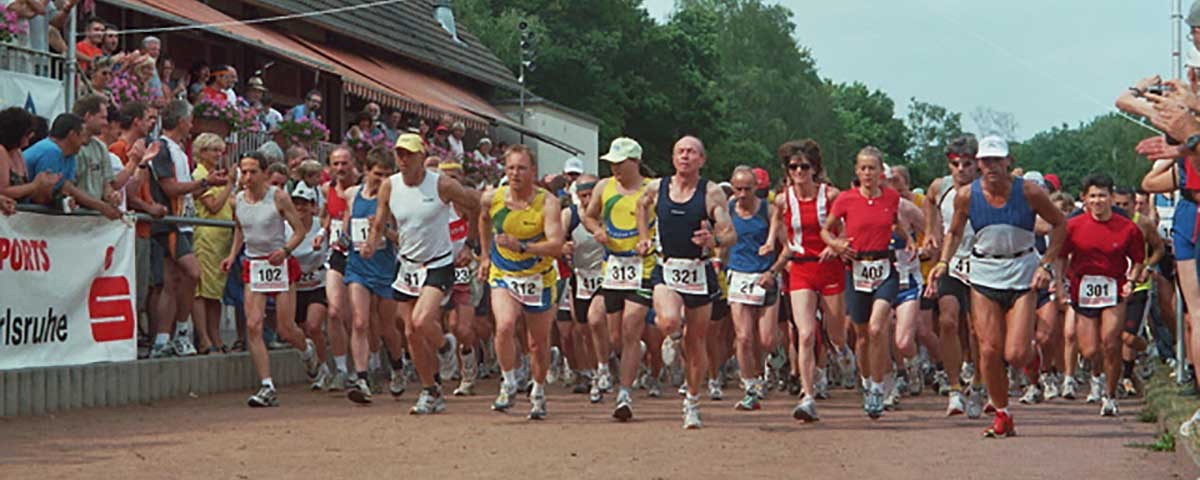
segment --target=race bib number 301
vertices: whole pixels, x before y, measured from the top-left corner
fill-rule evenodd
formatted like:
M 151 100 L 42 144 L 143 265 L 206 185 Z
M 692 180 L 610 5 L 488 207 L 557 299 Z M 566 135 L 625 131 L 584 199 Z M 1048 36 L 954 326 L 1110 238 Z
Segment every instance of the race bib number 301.
M 730 271 L 729 280 L 729 287 L 728 298 L 729 302 L 757 306 L 761 306 L 765 304 L 766 294 L 766 290 L 757 283 L 763 274 L 759 273 L 747 273 Z
M 268 293 L 277 292 L 284 292 L 288 291 L 288 275 L 287 262 L 277 265 L 272 265 L 266 260 L 250 260 L 250 286 L 252 292 L 264 292 Z
M 874 292 L 887 279 L 891 272 L 891 261 L 887 258 L 876 260 L 855 260 L 853 263 L 853 286 L 856 291 L 866 293 Z
M 707 280 L 704 260 L 698 259 L 686 259 L 672 258 L 665 261 L 662 266 L 663 280 L 666 285 L 679 293 L 697 295 L 708 295 Z
M 1084 275 L 1081 280 L 1079 288 L 1079 306 L 1086 308 L 1105 308 L 1115 306 L 1118 302 L 1117 282 L 1114 278 L 1096 275 Z
M 603 283 L 604 288 L 615 290 L 636 290 L 641 288 L 643 272 L 642 258 L 637 256 L 626 257 L 610 255 L 605 264 L 606 270 Z

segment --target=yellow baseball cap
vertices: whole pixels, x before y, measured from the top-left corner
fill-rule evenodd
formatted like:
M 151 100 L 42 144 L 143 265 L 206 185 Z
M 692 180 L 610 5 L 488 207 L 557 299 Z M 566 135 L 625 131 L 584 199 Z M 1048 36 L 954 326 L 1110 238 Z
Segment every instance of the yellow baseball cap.
M 406 133 L 399 136 L 395 144 L 395 148 L 399 149 L 403 149 L 409 152 L 418 153 L 425 153 L 424 143 L 419 135 L 410 133 Z

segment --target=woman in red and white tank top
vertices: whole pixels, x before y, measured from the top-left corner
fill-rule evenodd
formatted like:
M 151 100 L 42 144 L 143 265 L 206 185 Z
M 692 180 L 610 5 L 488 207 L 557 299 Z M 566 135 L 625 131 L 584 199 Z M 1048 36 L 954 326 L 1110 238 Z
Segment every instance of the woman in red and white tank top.
M 792 411 L 795 419 L 809 421 L 817 420 L 814 398 L 827 396 L 825 370 L 818 366 L 816 347 L 819 328 L 816 317 L 817 307 L 822 307 L 829 337 L 838 352 L 839 365 L 844 359 L 847 365 L 853 365 L 846 343 L 846 327 L 842 296 L 845 284 L 844 266 L 822 240 L 820 234 L 827 212 L 838 192 L 835 187 L 817 182 L 822 172 L 822 159 L 819 145 L 811 139 L 785 142 L 778 150 L 778 156 L 787 172 L 788 188 L 774 199 L 780 216 L 778 223 L 785 226 L 785 246 L 773 268 L 777 274 L 787 268 L 787 290 L 800 347 L 797 354 L 804 400 Z

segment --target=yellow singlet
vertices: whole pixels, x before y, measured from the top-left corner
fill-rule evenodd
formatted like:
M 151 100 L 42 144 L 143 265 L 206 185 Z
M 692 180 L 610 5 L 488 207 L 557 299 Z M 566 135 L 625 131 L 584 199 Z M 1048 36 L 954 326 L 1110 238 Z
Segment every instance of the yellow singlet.
M 638 237 L 636 214 L 638 201 L 645 191 L 651 179 L 644 179 L 636 194 L 626 195 L 619 193 L 617 188 L 619 183 L 615 178 L 611 178 L 601 193 L 603 226 L 609 239 L 606 249 L 609 255 L 622 256 L 637 256 L 636 249 Z M 657 258 L 652 254 L 642 257 L 642 278 L 648 280 L 656 264 Z M 655 237 L 656 225 L 656 213 L 651 209 L 650 228 L 651 239 Z
M 553 257 L 544 257 L 503 248 L 493 242 L 490 254 L 491 266 L 489 273 L 489 283 L 494 288 L 511 289 L 509 284 L 512 279 L 535 277 L 541 277 L 541 293 L 542 301 L 540 306 L 534 306 L 524 302 L 528 308 L 538 308 L 547 309 L 555 306 L 557 273 Z M 509 191 L 509 186 L 501 186 L 495 192 L 489 210 L 492 219 L 494 235 L 507 234 L 522 242 L 529 243 L 540 241 L 545 238 L 543 209 L 548 192 L 539 187 L 529 206 L 520 210 L 510 209 L 506 204 L 505 199 Z

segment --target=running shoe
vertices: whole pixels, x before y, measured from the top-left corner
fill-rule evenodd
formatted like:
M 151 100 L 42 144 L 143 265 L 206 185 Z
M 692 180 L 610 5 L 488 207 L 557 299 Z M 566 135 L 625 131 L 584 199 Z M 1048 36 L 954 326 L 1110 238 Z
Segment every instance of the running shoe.
M 694 403 L 685 400 L 683 412 L 683 428 L 688 430 L 701 428 L 702 426 L 698 402 Z
M 892 384 L 890 389 L 885 386 L 885 395 L 882 404 L 885 410 L 895 410 L 899 404 L 902 393 L 906 387 L 903 377 L 892 382 L 887 382 Z
M 454 396 L 475 396 L 475 380 L 468 380 L 467 378 L 463 378 L 460 382 L 459 386 L 452 392 Z
M 1105 396 L 1102 400 L 1102 407 L 1100 413 L 1101 417 L 1116 417 L 1119 412 L 1117 401 L 1116 399 Z
M 328 390 L 329 384 L 332 380 L 332 375 L 327 364 L 322 363 L 314 380 L 311 385 L 310 389 L 313 391 Z
M 616 402 L 616 406 L 612 414 L 613 418 L 622 422 L 630 420 L 633 416 L 632 405 L 632 399 L 627 390 L 622 389 L 618 394 Z
M 1025 387 L 1025 391 L 1019 400 L 1020 403 L 1030 405 L 1040 403 L 1042 399 L 1042 393 L 1037 383 L 1031 383 Z
M 661 383 L 658 377 L 654 376 L 649 376 L 646 380 L 645 384 L 647 391 L 647 396 L 651 398 L 659 398 L 662 396 L 662 392 Z
M 814 422 L 819 420 L 815 406 L 814 398 L 806 396 L 799 403 L 792 411 L 792 415 L 794 419 L 806 422 Z
M 352 387 L 353 383 L 349 378 L 346 372 L 338 371 L 330 377 L 330 378 L 325 387 L 325 392 L 336 391 L 340 391 Z
M 360 404 L 368 404 L 372 403 L 372 393 L 370 387 L 365 379 L 360 378 L 355 381 L 354 386 L 347 391 L 347 397 L 353 402 Z
M 1073 400 L 1076 398 L 1077 382 L 1074 376 L 1066 375 L 1063 380 L 1060 396 L 1065 399 L 1069 400 Z
M 449 380 L 458 370 L 458 343 L 455 336 L 449 334 L 444 334 L 446 345 L 445 352 L 440 351 L 436 352 L 439 360 L 439 373 L 441 378 Z
M 1121 394 L 1128 397 L 1134 397 L 1138 395 L 1139 389 L 1135 383 L 1134 379 L 1130 378 L 1125 378 L 1121 380 Z
M 985 403 L 983 409 L 983 413 L 988 414 L 993 414 L 996 412 L 996 408 L 989 398 Z
M 462 374 L 459 386 L 453 392 L 453 396 L 475 396 L 474 387 L 479 375 L 479 365 L 476 356 L 476 351 L 472 349 L 471 353 L 463 354 L 461 365 Z
M 966 410 L 967 418 L 976 419 L 981 417 L 985 401 L 985 396 L 982 388 L 971 388 L 967 395 Z
M 167 343 L 159 344 L 152 346 L 149 354 L 149 358 L 153 359 L 170 357 L 175 356 L 175 351 L 172 341 Z
M 923 386 L 922 378 L 920 368 L 916 359 L 906 360 L 907 392 L 906 393 L 911 396 L 917 396 L 921 393 Z
M 950 394 L 951 388 L 947 373 L 943 370 L 939 370 L 934 373 L 933 382 L 937 389 L 939 395 L 946 396 Z
M 813 386 L 814 396 L 818 399 L 824 400 L 830 398 L 829 389 L 829 380 L 825 369 L 817 368 L 816 371 L 816 379 Z M 802 390 L 802 380 L 797 376 L 795 385 L 797 391 L 792 395 L 800 394 Z
M 877 384 L 871 387 L 864 396 L 864 410 L 870 419 L 874 420 L 880 418 L 884 412 L 884 400 L 885 394 L 882 385 Z
M 766 399 L 768 391 L 768 384 L 763 381 L 759 381 L 749 386 L 749 390 L 760 400 Z
M 178 335 L 173 341 L 175 354 L 180 357 L 185 357 L 197 355 L 197 352 L 191 340 L 189 335 Z
M 596 381 L 594 379 L 590 386 L 589 397 L 589 402 L 593 404 L 600 403 L 603 399 L 603 392 L 597 385 Z
M 546 384 L 549 385 L 557 383 L 562 374 L 562 359 L 560 349 L 556 346 L 551 347 L 550 365 L 546 375 Z
M 264 384 L 256 393 L 248 398 L 247 402 L 250 407 L 274 407 L 278 406 L 278 402 L 275 389 Z
M 1003 438 L 1017 435 L 1016 434 L 1012 413 L 998 412 L 995 415 L 992 426 L 984 431 L 985 438 Z
M 678 395 L 681 397 L 685 397 L 688 393 L 689 387 L 687 381 L 684 381 L 679 387 L 677 390 Z
M 710 399 L 714 401 L 718 401 L 723 399 L 723 393 L 721 388 L 721 384 L 720 380 L 714 379 L 710 379 L 708 382 L 708 395 Z
M 1090 382 L 1090 391 L 1085 401 L 1090 404 L 1100 402 L 1104 395 L 1104 391 L 1105 381 L 1103 373 L 1099 376 L 1092 376 Z
M 420 394 L 416 403 L 409 411 L 410 415 L 426 415 L 439 413 L 445 411 L 445 402 L 443 397 L 435 388 L 432 391 L 428 388 L 422 389 Z
M 664 365 L 673 367 L 678 359 L 678 339 L 673 338 L 670 334 L 663 339 L 661 346 L 661 355 Z
M 841 384 L 844 389 L 849 390 L 856 389 L 858 376 L 856 366 L 856 360 L 854 352 L 848 349 L 838 353 L 837 364 L 841 377 Z
M 388 386 L 389 393 L 394 397 L 400 397 L 405 392 L 407 384 L 407 380 L 402 371 L 394 370 L 390 372 L 390 378 Z
M 787 392 L 793 396 L 799 395 L 802 391 L 802 382 L 799 376 L 794 374 L 789 375 Z M 828 389 L 829 379 L 824 369 L 818 369 L 818 381 L 823 383 L 817 383 L 819 385 L 817 394 L 819 398 L 822 393 L 828 398 Z M 818 390 L 822 387 L 824 390 Z
M 581 371 L 575 375 L 575 384 L 572 391 L 575 394 L 585 394 L 589 392 L 592 381 L 590 377 Z
M 530 396 L 531 408 L 527 418 L 530 420 L 543 420 L 547 414 L 545 395 L 537 395 L 535 396 Z
M 747 390 L 743 398 L 735 404 L 735 409 L 741 411 L 753 411 L 760 410 L 762 407 L 758 397 L 754 392 L 752 388 L 751 390 Z
M 575 384 L 579 373 L 571 367 L 568 361 L 564 358 L 563 362 L 562 373 L 560 379 L 565 387 L 566 386 Z
M 960 384 L 965 387 L 970 386 L 973 382 L 976 373 L 975 368 L 975 364 L 972 362 L 963 362 L 960 372 Z
M 613 377 L 610 370 L 604 370 L 597 373 L 596 385 L 601 392 L 610 392 L 613 385 Z
M 952 416 L 965 414 L 966 406 L 964 396 L 961 391 L 951 391 L 949 394 L 949 401 L 946 416 Z
M 501 383 L 498 395 L 492 406 L 492 411 L 505 412 L 512 407 L 514 402 L 513 398 L 517 392 L 517 386 L 505 383 Z
M 1193 437 L 1196 432 L 1196 428 L 1200 423 L 1200 409 L 1197 409 L 1189 419 L 1180 425 L 1179 430 L 1180 435 L 1186 437 Z
M 1040 380 L 1044 400 L 1051 400 L 1059 395 L 1058 383 L 1054 374 L 1048 373 L 1041 373 Z
M 1023 371 L 1020 369 L 1009 367 L 1008 372 L 1009 384 L 1008 397 L 1019 397 L 1023 395 L 1024 387 L 1029 383 L 1027 378 Z

